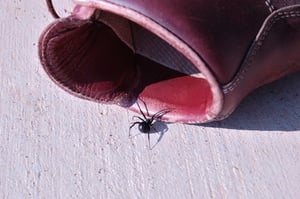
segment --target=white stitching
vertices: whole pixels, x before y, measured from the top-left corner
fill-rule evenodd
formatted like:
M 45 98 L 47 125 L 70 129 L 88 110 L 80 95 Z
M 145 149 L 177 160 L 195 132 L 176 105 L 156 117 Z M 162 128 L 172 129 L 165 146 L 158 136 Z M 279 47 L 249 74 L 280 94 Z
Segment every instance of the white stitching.
M 233 91 L 238 85 L 241 79 L 243 79 L 245 75 L 251 66 L 252 63 L 257 53 L 263 45 L 264 40 L 265 40 L 273 26 L 273 25 L 281 19 L 283 19 L 293 17 L 300 17 L 300 11 L 294 11 L 288 12 L 284 11 L 286 12 L 282 12 L 276 13 L 276 15 L 267 23 L 269 23 L 267 27 L 265 28 L 257 42 L 255 42 L 251 51 L 251 53 L 248 57 L 244 65 L 243 69 L 240 70 L 237 74 L 234 80 L 230 83 L 224 86 L 223 85 L 223 90 L 224 94 L 228 94 L 228 93 Z
M 265 0 L 265 4 L 266 4 L 268 8 L 271 13 L 275 10 L 275 8 L 272 3 L 271 0 Z

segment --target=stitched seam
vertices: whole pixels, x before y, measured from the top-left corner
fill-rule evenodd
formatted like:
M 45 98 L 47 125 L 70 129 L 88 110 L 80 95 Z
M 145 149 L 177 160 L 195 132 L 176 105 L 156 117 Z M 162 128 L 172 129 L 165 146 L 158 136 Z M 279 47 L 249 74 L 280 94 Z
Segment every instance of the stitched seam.
M 270 31 L 275 24 L 277 22 L 281 19 L 283 19 L 293 17 L 300 17 L 300 11 L 291 11 L 287 12 L 280 12 L 275 15 L 271 20 L 268 25 L 262 33 L 259 40 L 256 43 L 254 48 L 253 49 L 251 54 L 247 60 L 245 64 L 245 68 L 238 72 L 237 76 L 233 82 L 228 85 L 223 87 L 223 91 L 225 95 L 233 91 L 238 86 L 241 79 L 243 79 L 249 68 L 250 68 L 255 56 L 262 46 L 264 41 L 268 35 Z M 228 113 L 224 115 L 214 118 L 217 120 L 221 120 L 228 117 L 233 111 L 233 110 Z
M 265 0 L 265 4 L 266 4 L 268 8 L 271 13 L 275 10 L 275 8 L 271 1 L 272 0 Z
M 230 84 L 223 86 L 223 90 L 224 94 L 228 94 L 230 92 L 234 91 L 234 90 L 239 84 L 239 83 L 244 77 L 247 72 L 251 66 L 256 55 L 263 45 L 263 43 L 267 37 L 269 35 L 270 31 L 275 24 L 277 22 L 282 19 L 293 17 L 300 17 L 300 11 L 291 11 L 289 12 L 280 12 L 275 15 L 270 21 L 269 24 L 261 34 L 260 38 L 255 43 L 250 56 L 247 59 L 244 65 L 246 66 L 237 73 L 236 77 Z

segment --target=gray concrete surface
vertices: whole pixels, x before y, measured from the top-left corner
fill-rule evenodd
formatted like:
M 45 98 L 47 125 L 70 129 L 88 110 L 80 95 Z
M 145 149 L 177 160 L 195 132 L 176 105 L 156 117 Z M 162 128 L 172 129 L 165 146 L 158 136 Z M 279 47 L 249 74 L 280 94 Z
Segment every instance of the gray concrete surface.
M 0 199 L 51 198 L 220 198 L 298 198 L 300 193 L 299 187 L 300 181 L 300 72 L 259 89 L 246 98 L 230 118 L 224 121 L 201 125 L 167 124 L 167 130 L 153 150 L 147 149 L 147 137 L 141 134 L 129 140 L 127 133 L 131 118 L 134 114 L 119 107 L 98 104 L 76 98 L 63 91 L 51 82 L 41 67 L 37 54 L 37 43 L 42 30 L 53 20 L 47 10 L 44 1 L 23 0 L 7 1 L 1 0 L 0 5 L 0 173 Z M 59 2 L 62 14 L 73 8 L 69 1 Z M 158 135 L 151 135 L 151 142 L 156 143 Z M 138 133 L 135 128 L 132 133 Z

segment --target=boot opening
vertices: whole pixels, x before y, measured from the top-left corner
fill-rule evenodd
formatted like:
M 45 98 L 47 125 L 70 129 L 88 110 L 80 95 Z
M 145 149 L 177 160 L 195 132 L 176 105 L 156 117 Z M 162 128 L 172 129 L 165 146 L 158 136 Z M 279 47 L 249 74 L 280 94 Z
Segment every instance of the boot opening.
M 137 24 L 126 19 L 103 11 L 97 11 L 93 20 L 80 20 L 68 18 L 53 24 L 43 36 L 40 45 L 40 55 L 45 69 L 56 83 L 76 95 L 96 101 L 114 103 L 124 106 L 130 106 L 140 98 L 145 101 L 149 110 L 152 114 L 162 109 L 169 108 L 174 110 L 166 115 L 166 120 L 188 122 L 194 120 L 195 117 L 201 120 L 201 115 L 205 115 L 207 111 L 211 106 L 213 101 L 210 85 L 198 69 L 182 54 L 158 36 Z

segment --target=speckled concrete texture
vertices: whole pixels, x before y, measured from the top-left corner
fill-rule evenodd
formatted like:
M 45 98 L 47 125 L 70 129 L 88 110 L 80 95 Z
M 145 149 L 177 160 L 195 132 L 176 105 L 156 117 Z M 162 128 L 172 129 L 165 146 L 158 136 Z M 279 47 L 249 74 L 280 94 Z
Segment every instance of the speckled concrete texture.
M 244 100 L 231 117 L 224 121 L 202 125 L 167 124 L 162 125 L 166 131 L 160 139 L 156 134 L 151 135 L 151 143 L 154 144 L 159 141 L 152 150 L 148 150 L 147 135 L 138 135 L 131 139 L 128 138 L 128 131 L 133 113 L 116 106 L 103 105 L 79 99 L 63 91 L 50 80 L 44 72 L 38 59 L 37 46 L 38 38 L 45 27 L 53 20 L 47 10 L 45 1 L 21 0 L 7 1 L 1 0 L 0 5 L 0 174 L 0 199 L 35 199 L 100 198 L 237 198 L 298 198 L 300 194 L 299 186 L 300 180 L 300 73 L 292 75 L 257 90 Z M 67 1 L 54 1 L 60 8 L 59 12 L 65 16 L 72 8 L 72 3 Z M 132 133 L 138 133 L 137 128 L 133 128 Z

